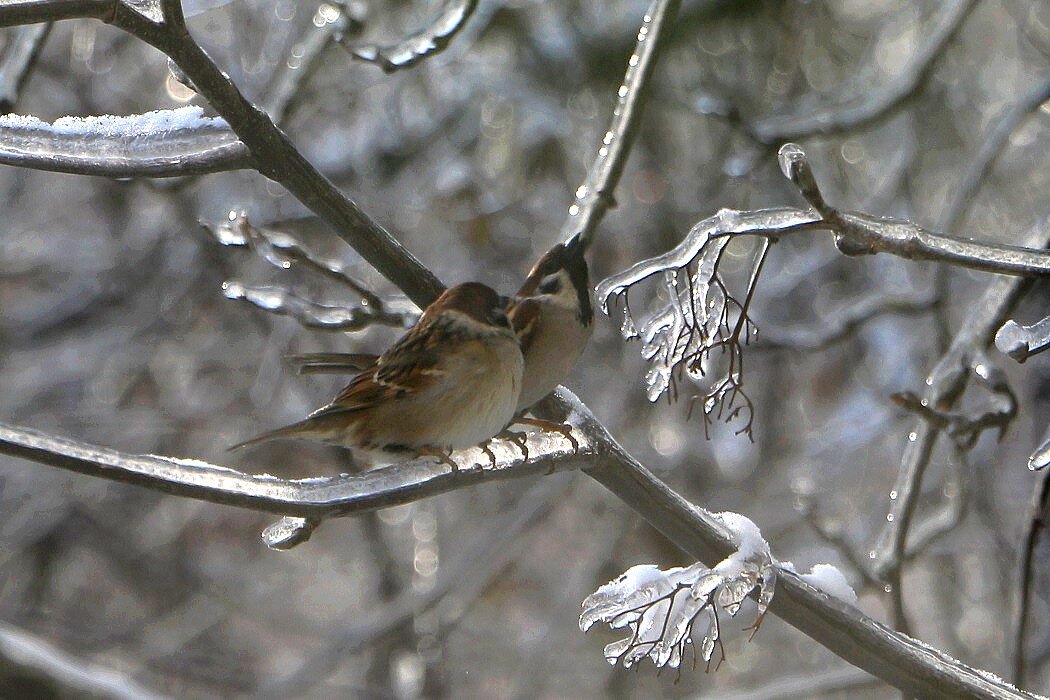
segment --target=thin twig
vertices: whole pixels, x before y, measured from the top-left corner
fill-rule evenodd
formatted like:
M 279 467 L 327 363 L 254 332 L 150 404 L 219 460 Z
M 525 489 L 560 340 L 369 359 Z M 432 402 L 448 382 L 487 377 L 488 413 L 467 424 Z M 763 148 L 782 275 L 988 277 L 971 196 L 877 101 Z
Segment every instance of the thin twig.
M 52 27 L 52 23 L 43 23 L 18 28 L 9 42 L 0 65 L 0 114 L 13 112 L 27 80 L 41 52 Z
M 1013 683 L 1022 688 L 1025 684 L 1026 666 L 1025 642 L 1028 634 L 1032 582 L 1035 572 L 1035 556 L 1036 546 L 1050 518 L 1050 470 L 1043 470 L 1036 477 L 1023 543 L 1020 550 L 1017 571 L 1016 599 L 1014 603 L 1015 614 L 1013 627 L 1015 631 L 1014 650 Z
M 473 14 L 478 4 L 478 0 L 447 0 L 440 13 L 428 26 L 390 45 L 380 45 L 372 43 L 357 43 L 347 38 L 340 38 L 339 43 L 356 59 L 377 65 L 386 73 L 392 73 L 402 69 L 411 67 L 445 50 L 454 38 L 463 28 Z
M 680 0 L 653 0 L 640 27 L 636 47 L 628 62 L 628 68 L 617 94 L 617 102 L 610 125 L 603 138 L 596 157 L 585 180 L 576 191 L 573 204 L 569 208 L 569 215 L 562 227 L 560 236 L 563 241 L 578 235 L 585 246 L 589 246 L 606 211 L 615 204 L 614 191 L 619 180 L 639 127 L 653 71 L 661 48 L 666 41 L 680 6 Z
M 1022 278 L 1000 277 L 994 279 L 973 307 L 973 311 L 952 342 L 948 352 L 942 357 L 928 377 L 921 401 L 925 405 L 942 411 L 950 409 L 964 389 L 970 374 L 970 358 L 990 345 L 996 331 L 1002 324 L 1026 288 Z M 918 420 L 909 435 L 894 491 L 897 497 L 890 503 L 890 511 L 875 548 L 874 569 L 881 578 L 888 579 L 898 571 L 904 559 L 907 533 L 914 513 L 922 478 L 941 431 L 926 420 Z M 1046 247 L 1050 242 L 1050 221 L 1043 221 L 1026 235 L 1025 242 L 1032 247 Z

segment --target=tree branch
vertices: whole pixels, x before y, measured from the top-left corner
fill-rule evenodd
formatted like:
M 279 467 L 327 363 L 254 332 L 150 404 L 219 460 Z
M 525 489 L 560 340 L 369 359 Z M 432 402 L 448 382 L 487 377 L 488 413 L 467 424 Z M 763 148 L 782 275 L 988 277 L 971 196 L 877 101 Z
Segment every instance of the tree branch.
M 57 172 L 120 178 L 137 177 L 174 177 L 250 168 L 256 165 L 248 149 L 222 119 L 202 117 L 200 107 L 184 107 L 176 110 L 165 110 L 123 117 L 63 118 L 49 125 L 34 118 L 11 115 L 0 117 L 0 164 Z
M 13 111 L 26 81 L 41 52 L 52 27 L 51 22 L 19 28 L 7 46 L 0 67 L 0 115 Z
M 69 18 L 94 18 L 110 23 L 158 49 L 171 58 L 188 79 L 226 121 L 249 150 L 260 173 L 279 183 L 328 224 L 378 271 L 399 287 L 422 309 L 444 289 L 442 283 L 416 258 L 383 228 L 344 195 L 305 158 L 266 114 L 252 104 L 191 37 L 183 21 L 177 0 L 164 0 L 164 22 L 155 21 L 117 0 L 29 0 L 0 6 L 0 27 Z
M 447 0 L 438 17 L 433 20 L 430 25 L 390 45 L 382 46 L 371 43 L 355 43 L 340 38 L 340 43 L 354 58 L 379 66 L 386 74 L 416 65 L 424 60 L 445 50 L 454 38 L 462 29 L 473 14 L 477 6 L 477 0 Z
M 638 35 L 638 40 L 617 96 L 617 104 L 609 127 L 604 136 L 596 157 L 585 180 L 576 191 L 574 202 L 569 208 L 569 215 L 562 227 L 560 238 L 565 241 L 578 234 L 585 245 L 589 246 L 606 211 L 615 203 L 614 194 L 640 124 L 651 77 L 661 48 L 666 41 L 680 6 L 680 0 L 653 0 L 646 14 Z
M 1002 324 L 1022 294 L 1026 286 L 1022 278 L 1002 277 L 994 279 L 974 306 L 973 311 L 952 342 L 948 351 L 940 360 L 927 378 L 922 398 L 923 405 L 942 411 L 949 410 L 962 393 L 969 378 L 970 358 L 990 345 L 997 330 Z M 873 568 L 882 579 L 893 579 L 905 557 L 905 541 L 917 501 L 923 475 L 941 430 L 925 420 L 919 419 L 910 433 L 894 490 L 896 498 L 891 501 L 890 512 L 876 546 Z M 1031 246 L 1046 247 L 1050 242 L 1050 220 L 1045 220 L 1030 231 L 1024 241 Z

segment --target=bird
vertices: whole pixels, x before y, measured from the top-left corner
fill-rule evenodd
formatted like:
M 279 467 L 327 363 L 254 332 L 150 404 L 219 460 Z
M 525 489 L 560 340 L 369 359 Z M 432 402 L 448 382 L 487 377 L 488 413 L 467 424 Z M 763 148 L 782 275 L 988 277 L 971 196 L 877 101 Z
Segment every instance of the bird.
M 593 331 L 593 312 L 590 295 L 589 271 L 584 254 L 586 249 L 577 235 L 565 242 L 556 244 L 541 256 L 532 268 L 508 308 L 508 315 L 520 343 L 525 367 L 517 409 L 518 413 L 525 412 L 560 385 L 573 369 L 586 346 Z
M 278 438 L 308 439 L 357 449 L 369 456 L 402 454 L 406 456 L 435 455 L 446 461 L 453 450 L 484 444 L 508 425 L 517 411 L 524 366 L 520 345 L 508 318 L 505 299 L 483 283 L 469 282 L 449 288 L 424 310 L 416 324 L 384 353 L 371 359 L 334 399 L 299 422 L 261 434 L 228 449 L 236 450 Z
M 593 330 L 593 308 L 591 303 L 589 273 L 585 257 L 586 248 L 576 235 L 565 242 L 556 244 L 545 252 L 533 266 L 516 294 L 507 303 L 507 313 L 519 341 L 524 360 L 524 371 L 517 409 L 518 414 L 524 413 L 563 382 L 574 367 L 589 340 Z M 374 355 L 353 353 L 306 353 L 285 356 L 302 373 L 343 373 L 362 370 L 376 360 Z

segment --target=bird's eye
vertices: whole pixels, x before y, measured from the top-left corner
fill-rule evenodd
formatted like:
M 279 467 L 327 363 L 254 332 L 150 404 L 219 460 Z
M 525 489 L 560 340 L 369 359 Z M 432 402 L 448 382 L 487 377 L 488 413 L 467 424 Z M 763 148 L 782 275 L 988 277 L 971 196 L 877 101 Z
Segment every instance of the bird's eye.
M 510 328 L 510 322 L 506 312 L 501 309 L 496 309 L 491 312 L 490 317 L 492 324 L 501 327 Z
M 538 287 L 538 291 L 543 294 L 556 294 L 561 290 L 562 282 L 559 275 L 549 275 L 543 279 Z

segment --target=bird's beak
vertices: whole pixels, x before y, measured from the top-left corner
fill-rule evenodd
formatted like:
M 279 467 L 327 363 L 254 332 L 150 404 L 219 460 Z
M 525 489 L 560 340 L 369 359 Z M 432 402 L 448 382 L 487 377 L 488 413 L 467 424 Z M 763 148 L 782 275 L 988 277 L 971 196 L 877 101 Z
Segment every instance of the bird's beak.
M 578 233 L 572 236 L 563 244 L 566 253 L 573 256 L 582 255 L 585 251 L 585 247 L 582 242 L 580 234 Z

